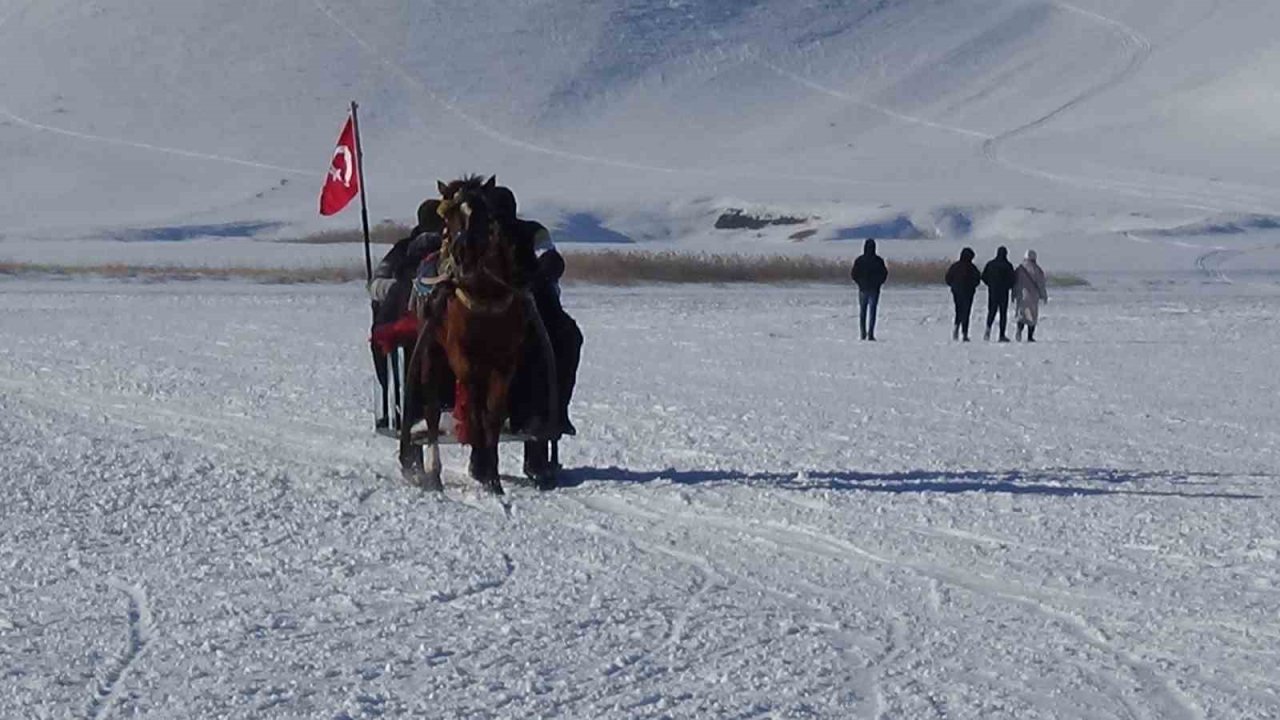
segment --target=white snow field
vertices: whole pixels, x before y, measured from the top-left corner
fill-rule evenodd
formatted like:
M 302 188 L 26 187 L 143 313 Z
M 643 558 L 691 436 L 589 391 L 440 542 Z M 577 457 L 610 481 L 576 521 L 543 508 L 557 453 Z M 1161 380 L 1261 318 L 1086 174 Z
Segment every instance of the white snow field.
M 1280 399 L 1274 290 L 1244 283 L 1055 292 L 1036 345 L 951 344 L 946 292 L 886 290 L 877 344 L 854 341 L 850 293 L 823 288 L 574 289 L 565 297 L 588 337 L 574 414 L 582 435 L 564 444 L 567 486 L 544 494 L 509 478 L 507 505 L 472 491 L 461 452 L 447 449 L 444 499 L 403 485 L 389 440 L 372 436 L 367 351 L 359 343 L 368 309 L 358 287 L 279 288 L 213 283 L 0 282 L 0 693 L 3 717 L 365 718 L 378 717 L 1280 718 Z M 518 450 L 506 449 L 503 470 L 518 471 Z
M 951 344 L 947 292 L 887 289 L 877 344 L 857 343 L 849 290 L 800 287 L 565 289 L 587 338 L 574 416 L 582 435 L 563 445 L 566 487 L 544 494 L 510 478 L 505 505 L 472 489 L 460 450 L 448 450 L 445 497 L 427 496 L 400 481 L 391 442 L 373 435 L 366 302 L 360 288 L 3 279 L 0 300 L 0 718 L 706 717 L 1280 719 L 1280 326 L 1275 322 L 1280 273 L 1280 4 L 1272 0 L 248 0 L 0 0 L 0 263 L 301 267 L 359 263 L 360 248 L 268 242 L 357 224 L 355 210 L 322 221 L 316 199 L 349 99 L 360 101 L 372 219 L 406 221 L 439 178 L 494 172 L 565 245 L 852 256 L 873 235 L 889 260 L 1036 247 L 1047 271 L 1083 273 L 1092 288 L 1053 292 L 1037 345 Z M 753 230 L 713 229 L 729 209 L 802 222 Z M 519 471 L 517 450 L 505 451 L 504 471 Z

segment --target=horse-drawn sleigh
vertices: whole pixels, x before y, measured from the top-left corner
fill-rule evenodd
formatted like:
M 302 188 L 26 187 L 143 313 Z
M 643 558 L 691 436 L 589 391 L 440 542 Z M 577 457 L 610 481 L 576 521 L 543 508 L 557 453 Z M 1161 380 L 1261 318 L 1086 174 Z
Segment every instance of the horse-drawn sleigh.
M 505 442 L 524 442 L 526 474 L 542 489 L 555 487 L 559 440 L 566 429 L 573 429 L 564 417 L 582 335 L 555 301 L 552 306 L 538 300 L 533 274 L 537 272 L 532 238 L 520 236 L 514 211 L 514 197 L 491 178 L 486 183 L 474 177 L 439 185 L 441 196 L 436 212 L 443 222 L 441 247 L 431 266 L 437 273 L 415 282 L 408 313 L 391 327 L 375 328 L 373 340 L 382 349 L 382 408 L 387 421 L 380 431 L 398 438 L 401 469 L 408 482 L 430 490 L 442 490 L 440 444 L 470 445 L 469 474 L 491 493 L 503 494 L 498 467 L 498 444 Z M 559 343 L 573 356 L 565 388 L 566 357 L 559 358 L 544 314 L 555 313 L 573 337 Z

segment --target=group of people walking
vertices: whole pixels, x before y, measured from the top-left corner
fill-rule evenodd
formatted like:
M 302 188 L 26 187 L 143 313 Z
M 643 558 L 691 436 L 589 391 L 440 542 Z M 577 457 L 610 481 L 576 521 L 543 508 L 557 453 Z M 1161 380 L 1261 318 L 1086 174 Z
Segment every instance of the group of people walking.
M 1036 251 L 1028 249 L 1022 262 L 1016 267 L 1008 260 L 1008 248 L 1001 246 L 994 257 L 980 271 L 974 262 L 976 255 L 969 247 L 962 249 L 959 260 L 948 268 L 945 279 L 952 292 L 955 312 L 952 340 L 968 342 L 973 302 L 980 285 L 985 284 L 988 290 L 988 304 L 984 340 L 991 340 L 993 326 L 999 321 L 998 342 L 1010 342 L 1007 332 L 1008 310 L 1011 299 L 1015 302 L 1016 339 L 1022 342 L 1025 331 L 1026 342 L 1035 342 L 1035 332 L 1038 324 L 1040 303 L 1048 301 L 1046 275 L 1038 264 Z M 852 265 L 850 276 L 859 289 L 859 314 L 860 336 L 862 340 L 874 341 L 876 321 L 880 292 L 888 277 L 888 269 L 883 259 L 877 254 L 875 239 L 867 239 L 864 245 L 864 252 Z
M 1015 268 L 1009 260 L 1007 247 L 1001 246 L 993 259 L 987 262 L 980 273 L 973 261 L 976 253 L 970 248 L 964 248 L 958 261 L 948 269 L 945 280 L 952 292 L 955 309 L 953 339 L 969 341 L 970 316 L 975 295 L 980 284 L 986 284 L 988 289 L 988 308 L 984 340 L 990 340 L 995 319 L 999 319 L 999 342 L 1010 342 L 1007 333 L 1007 314 L 1011 296 L 1016 305 L 1016 339 L 1021 342 L 1025 330 L 1027 342 L 1035 342 L 1035 332 L 1038 324 L 1040 303 L 1048 301 L 1045 273 L 1038 264 L 1036 251 L 1028 249 L 1022 262 Z

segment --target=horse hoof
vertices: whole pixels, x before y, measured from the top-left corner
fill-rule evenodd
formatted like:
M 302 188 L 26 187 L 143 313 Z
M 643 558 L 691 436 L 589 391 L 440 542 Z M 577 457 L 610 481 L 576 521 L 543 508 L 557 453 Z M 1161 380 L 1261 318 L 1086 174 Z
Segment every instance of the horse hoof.
M 558 485 L 557 477 L 554 471 L 549 470 L 534 479 L 535 485 L 538 490 L 545 491 L 556 489 Z
M 409 467 L 403 469 L 403 476 L 405 480 L 410 486 L 429 491 L 439 492 L 443 491 L 443 486 L 439 473 L 428 473 L 421 467 Z

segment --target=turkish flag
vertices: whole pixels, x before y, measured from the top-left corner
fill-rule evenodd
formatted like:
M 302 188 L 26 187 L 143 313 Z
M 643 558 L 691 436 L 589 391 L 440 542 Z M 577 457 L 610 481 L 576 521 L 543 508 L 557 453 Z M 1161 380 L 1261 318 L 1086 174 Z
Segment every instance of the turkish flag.
M 361 180 L 357 160 L 358 147 L 356 142 L 353 118 L 349 116 L 340 136 L 332 157 L 331 165 L 323 187 L 320 199 L 320 214 L 326 216 L 332 215 L 342 210 L 359 192 Z

